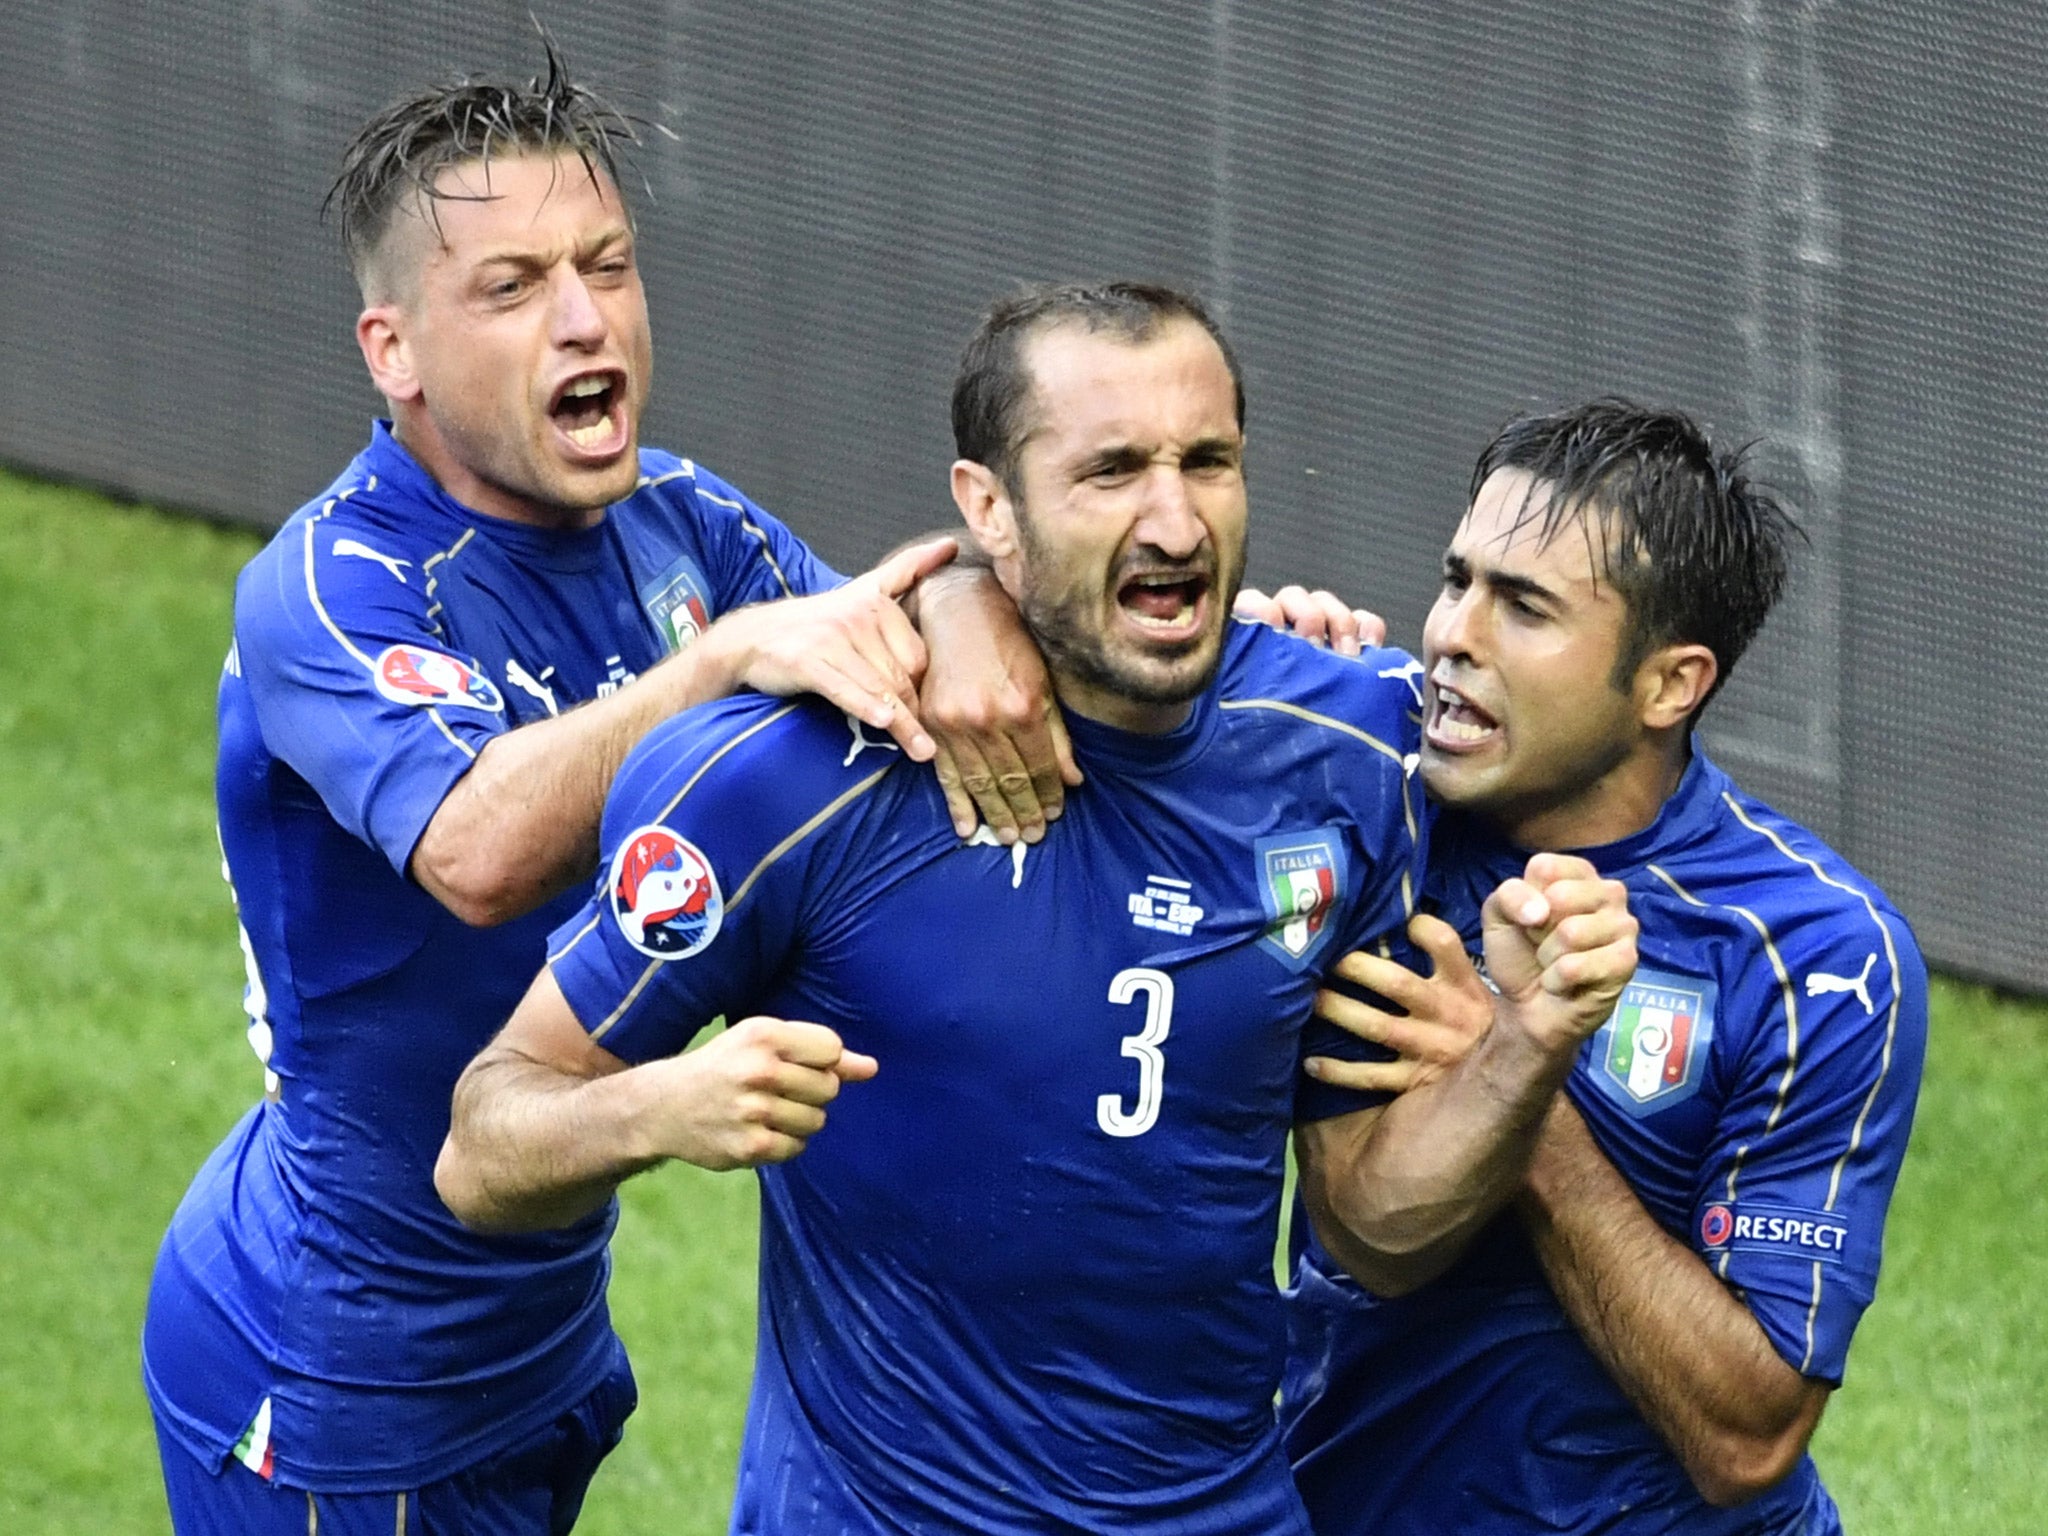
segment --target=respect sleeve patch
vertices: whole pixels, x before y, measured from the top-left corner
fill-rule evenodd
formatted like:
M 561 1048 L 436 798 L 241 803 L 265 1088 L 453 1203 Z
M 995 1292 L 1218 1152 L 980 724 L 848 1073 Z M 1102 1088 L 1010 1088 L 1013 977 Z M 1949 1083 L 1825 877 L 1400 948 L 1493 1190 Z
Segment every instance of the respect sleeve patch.
M 1709 1260 L 1725 1252 L 1757 1252 L 1778 1254 L 1796 1259 L 1840 1264 L 1849 1238 L 1849 1224 L 1842 1213 L 1781 1206 L 1761 1206 L 1715 1201 L 1702 1208 L 1695 1229 L 1700 1250 Z

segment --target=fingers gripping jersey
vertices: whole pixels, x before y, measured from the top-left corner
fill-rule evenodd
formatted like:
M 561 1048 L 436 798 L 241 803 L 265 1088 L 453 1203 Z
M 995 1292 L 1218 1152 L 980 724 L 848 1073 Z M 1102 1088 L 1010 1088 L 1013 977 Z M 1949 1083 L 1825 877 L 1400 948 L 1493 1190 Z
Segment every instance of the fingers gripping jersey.
M 1802 1375 L 1839 1383 L 1853 1329 L 1875 1291 L 1884 1216 L 1905 1147 L 1925 1047 L 1927 977 L 1909 928 L 1881 893 L 1809 833 L 1746 796 L 1697 751 L 1678 789 L 1650 829 L 1587 855 L 1604 874 L 1624 880 L 1641 929 L 1639 969 L 1611 1019 L 1583 1046 L 1565 1091 L 1648 1211 L 1744 1300 L 1778 1353 Z M 1445 1531 L 1806 1532 L 1833 1529 L 1833 1509 L 1809 1459 L 1783 1484 L 1738 1509 L 1714 1510 L 1586 1348 L 1551 1293 L 1519 1224 L 1498 1220 L 1446 1277 L 1396 1302 L 1374 1302 L 1313 1247 L 1301 1256 L 1290 1306 L 1289 1449 L 1319 1532 Z M 1438 826 L 1430 894 L 1477 952 L 1479 904 L 1527 856 L 1448 814 Z
M 324 496 L 295 515 L 239 579 L 233 645 L 220 691 L 219 827 L 246 937 L 251 1031 L 277 1099 L 252 1110 L 194 1180 L 161 1251 L 145 1332 L 145 1372 L 158 1413 L 194 1454 L 215 1460 L 231 1448 L 294 1485 L 335 1492 L 411 1486 L 450 1474 L 561 1412 L 594 1387 L 611 1350 L 602 1297 L 603 1218 L 565 1235 L 491 1241 L 468 1234 L 443 1210 L 430 1181 L 456 1075 L 510 1013 L 575 896 L 492 930 L 464 927 L 404 875 L 416 842 L 448 791 L 494 736 L 624 686 L 727 609 L 836 582 L 783 527 L 715 478 L 670 455 L 644 453 L 642 485 L 591 529 L 559 533 L 480 516 L 447 497 L 380 425 L 370 446 Z
M 826 705 L 736 701 L 681 717 L 650 737 L 621 772 L 606 815 L 604 874 L 594 901 L 558 937 L 552 970 L 592 1036 L 631 1062 L 672 1054 L 710 1017 L 762 1014 L 826 1024 L 881 1063 L 875 1080 L 848 1085 L 803 1154 L 764 1173 L 760 1352 L 733 1525 L 741 1531 L 1305 1531 L 1270 1410 L 1281 1356 L 1281 1320 L 1270 1267 L 1305 1018 L 1322 969 L 1348 946 L 1400 927 L 1413 900 L 1423 831 L 1409 766 L 1416 728 L 1406 685 L 1260 628 L 1232 633 L 1220 682 L 1180 731 L 1147 738 L 1071 722 L 1088 778 L 1039 846 L 959 841 L 932 776 Z

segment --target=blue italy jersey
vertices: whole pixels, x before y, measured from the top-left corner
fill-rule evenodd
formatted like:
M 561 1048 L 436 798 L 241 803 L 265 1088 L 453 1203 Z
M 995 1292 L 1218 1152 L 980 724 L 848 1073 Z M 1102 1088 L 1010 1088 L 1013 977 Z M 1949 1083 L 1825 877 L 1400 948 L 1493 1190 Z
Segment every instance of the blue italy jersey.
M 328 491 L 289 520 L 237 583 L 234 642 L 220 690 L 219 826 L 250 962 L 246 1011 L 270 1091 L 211 1157 L 180 1206 L 161 1251 L 144 1334 L 145 1373 L 154 1406 L 190 1451 L 216 1461 L 234 1447 L 250 1466 L 312 1490 L 373 1492 L 443 1477 L 560 1413 L 596 1384 L 616 1349 L 602 1300 L 606 1216 L 561 1235 L 491 1240 L 468 1233 L 443 1209 L 430 1181 L 457 1075 L 507 1018 L 544 959 L 547 932 L 577 907 L 577 894 L 492 930 L 465 927 L 407 877 L 412 849 L 446 794 L 495 735 L 622 687 L 727 609 L 836 582 L 782 526 L 686 460 L 645 452 L 639 488 L 588 531 L 554 532 L 479 515 L 451 499 L 379 425 L 372 443 Z
M 1927 978 L 1909 927 L 1880 892 L 1811 834 L 1747 796 L 1697 751 L 1674 795 L 1645 832 L 1584 854 L 1607 876 L 1624 880 L 1641 927 L 1639 968 L 1612 1018 L 1584 1045 L 1565 1088 L 1600 1146 L 1660 1225 L 1693 1250 L 1747 1304 L 1779 1354 L 1804 1376 L 1839 1383 L 1852 1333 L 1876 1286 L 1884 1215 L 1904 1151 L 1925 1047 Z M 1290 1307 L 1291 1353 L 1283 1412 L 1299 1483 L 1323 1536 L 1448 1532 L 1819 1533 L 1838 1525 L 1810 1458 L 1776 1489 L 1736 1509 L 1713 1509 L 1580 1339 L 1547 1284 L 1518 1219 L 1499 1218 L 1445 1277 L 1401 1299 L 1376 1302 L 1311 1242 L 1299 1259 Z M 1527 857 L 1448 812 L 1438 824 L 1430 893 L 1477 953 L 1479 906 Z
M 1410 772 L 1417 729 L 1406 658 L 1383 652 L 1349 662 L 1257 626 L 1233 626 L 1218 682 L 1174 733 L 1144 737 L 1070 719 L 1087 778 L 1037 847 L 957 839 L 933 776 L 823 703 L 730 702 L 690 712 L 653 733 L 621 772 L 606 813 L 604 871 L 595 900 L 556 936 L 553 973 L 594 1039 L 633 1063 L 678 1052 L 706 1019 L 760 1014 L 825 1023 L 881 1067 L 834 1101 L 824 1130 L 793 1163 L 764 1169 L 759 1350 L 733 1523 L 740 1532 L 1305 1532 L 1271 1411 L 1285 1340 L 1271 1263 L 1306 1020 L 1322 970 L 1349 947 L 1400 926 L 1418 894 L 1421 798 Z

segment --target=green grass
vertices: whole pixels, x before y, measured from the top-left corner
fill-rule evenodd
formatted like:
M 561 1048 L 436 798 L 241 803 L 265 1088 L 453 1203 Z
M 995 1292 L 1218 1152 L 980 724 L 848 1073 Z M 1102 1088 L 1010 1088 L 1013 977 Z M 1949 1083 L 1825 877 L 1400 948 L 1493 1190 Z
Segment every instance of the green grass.
M 165 1529 L 148 1416 L 138 1381 L 137 1332 L 154 1247 L 189 1174 L 260 1087 L 239 1023 L 241 967 L 211 824 L 212 697 L 226 640 L 232 574 L 256 547 L 253 538 L 0 475 L 0 913 L 0 1412 L 0 1533 L 121 1536 Z M 1884 1282 L 1816 1448 L 1856 1536 L 2030 1536 L 2048 1528 L 2048 1244 L 2048 1009 L 1943 983 L 1918 1126 L 1890 1226 Z M 581 1534 L 722 1532 L 751 1353 L 754 1202 L 751 1180 L 671 1169 L 631 1187 L 616 1253 L 615 1312 L 640 1369 L 644 1406 L 593 1493 Z

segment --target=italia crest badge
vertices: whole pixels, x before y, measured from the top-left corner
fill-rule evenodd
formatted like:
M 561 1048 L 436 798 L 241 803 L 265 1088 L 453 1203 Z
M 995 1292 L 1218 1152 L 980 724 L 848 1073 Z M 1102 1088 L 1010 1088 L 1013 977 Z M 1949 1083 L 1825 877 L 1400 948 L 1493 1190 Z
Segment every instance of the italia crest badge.
M 1591 1076 L 1609 1098 L 1636 1117 L 1657 1112 L 1694 1096 L 1702 1079 L 1713 1031 L 1717 988 L 1711 980 L 1639 968 L 1611 1017 L 1593 1036 L 1590 1052 Z
M 688 557 L 679 557 L 657 580 L 642 589 L 644 606 L 670 652 L 687 648 L 711 623 L 708 587 L 702 574 Z
M 1331 915 L 1347 891 L 1347 872 L 1343 841 L 1335 829 L 1326 827 L 1311 831 L 1260 838 L 1254 847 L 1267 924 L 1258 942 L 1296 972 L 1305 969 L 1329 940 Z

